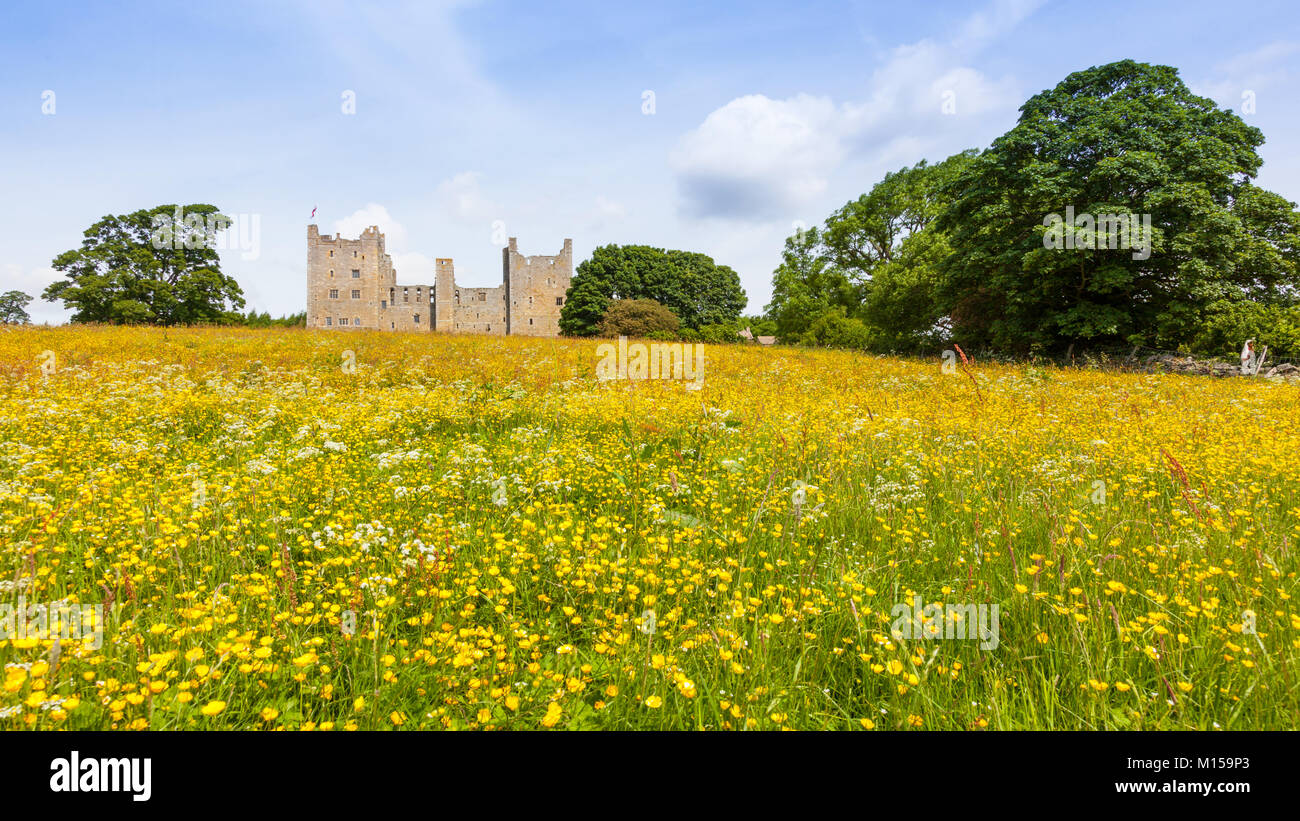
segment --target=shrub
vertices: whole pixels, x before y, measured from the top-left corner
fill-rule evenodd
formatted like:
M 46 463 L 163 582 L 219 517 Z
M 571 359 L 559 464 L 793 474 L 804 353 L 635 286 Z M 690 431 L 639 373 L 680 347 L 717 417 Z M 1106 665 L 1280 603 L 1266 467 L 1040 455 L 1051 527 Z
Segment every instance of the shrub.
M 1219 301 L 1211 305 L 1198 334 L 1190 347 L 1198 352 L 1230 357 L 1235 356 L 1242 346 L 1245 339 L 1255 338 L 1257 351 L 1269 346 L 1271 356 L 1290 358 L 1300 356 L 1300 306 L 1269 305 L 1251 302 L 1233 302 Z
M 799 339 L 800 344 L 817 347 L 860 349 L 867 348 L 871 341 L 871 332 L 859 319 L 846 317 L 843 307 L 838 307 L 825 312 L 812 322 L 808 329 Z
M 598 326 L 599 335 L 607 337 L 624 336 L 644 338 L 656 332 L 666 332 L 676 337 L 680 327 L 680 319 L 666 306 L 653 300 L 645 299 L 623 299 L 613 301 L 606 310 Z

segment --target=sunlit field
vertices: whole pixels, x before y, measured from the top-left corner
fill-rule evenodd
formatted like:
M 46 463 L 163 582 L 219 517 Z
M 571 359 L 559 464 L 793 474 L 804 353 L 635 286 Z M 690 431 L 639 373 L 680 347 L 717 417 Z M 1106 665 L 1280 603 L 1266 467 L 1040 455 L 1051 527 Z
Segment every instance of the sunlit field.
M 1263 380 L 1129 374 L 973 363 L 946 373 L 942 362 L 756 346 L 708 346 L 702 390 L 681 381 L 597 381 L 596 341 L 275 330 L 62 328 L 0 331 L 0 603 L 103 605 L 101 638 L 16 635 L 1 641 L 0 729 L 364 729 L 1233 729 L 1294 727 L 1300 707 L 1300 631 L 1295 550 L 1300 530 L 1300 387 Z M 895 635 L 895 606 L 943 604 L 941 636 Z M 949 629 L 966 605 L 998 606 L 995 641 Z

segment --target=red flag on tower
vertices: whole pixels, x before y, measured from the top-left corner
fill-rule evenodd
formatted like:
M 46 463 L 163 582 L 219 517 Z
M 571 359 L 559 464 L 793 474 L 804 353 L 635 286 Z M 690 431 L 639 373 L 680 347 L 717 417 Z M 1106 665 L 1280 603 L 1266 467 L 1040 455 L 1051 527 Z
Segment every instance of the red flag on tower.
M 312 213 L 311 214 L 311 218 L 314 218 L 316 213 L 317 207 L 313 207 Z

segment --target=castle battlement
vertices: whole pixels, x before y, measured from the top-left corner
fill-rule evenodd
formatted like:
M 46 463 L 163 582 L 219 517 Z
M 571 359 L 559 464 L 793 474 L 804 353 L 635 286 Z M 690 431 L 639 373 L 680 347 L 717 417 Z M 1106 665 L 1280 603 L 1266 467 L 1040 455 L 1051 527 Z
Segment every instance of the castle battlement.
M 496 287 L 460 287 L 455 282 L 452 258 L 435 258 L 433 284 L 398 284 L 390 256 L 385 251 L 385 236 L 376 225 L 365 228 L 357 240 L 320 234 L 317 225 L 308 225 L 307 296 L 307 323 L 309 328 L 399 330 L 549 336 L 559 336 L 558 320 L 572 276 L 572 239 L 566 239 L 559 255 L 526 257 L 518 252 L 516 237 L 510 237 L 503 251 L 503 283 Z

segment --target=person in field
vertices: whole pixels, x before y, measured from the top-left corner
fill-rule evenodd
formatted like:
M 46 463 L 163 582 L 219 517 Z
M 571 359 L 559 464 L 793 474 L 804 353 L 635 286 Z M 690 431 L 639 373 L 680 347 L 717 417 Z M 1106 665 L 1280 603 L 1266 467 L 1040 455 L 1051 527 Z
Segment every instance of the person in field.
M 1242 350 L 1240 358 L 1242 375 L 1250 375 L 1254 372 L 1255 362 L 1255 351 L 1254 338 L 1247 340 Z

